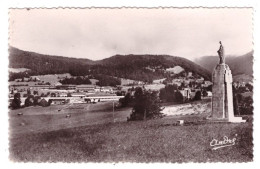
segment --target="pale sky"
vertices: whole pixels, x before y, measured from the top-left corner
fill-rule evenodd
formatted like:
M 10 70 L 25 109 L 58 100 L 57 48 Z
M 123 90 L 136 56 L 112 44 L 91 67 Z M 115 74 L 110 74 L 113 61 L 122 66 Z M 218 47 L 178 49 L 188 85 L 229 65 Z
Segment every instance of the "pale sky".
M 97 9 L 9 9 L 9 31 L 10 35 L 9 44 L 22 50 L 31 51 L 43 54 L 55 55 L 79 58 L 86 58 L 94 60 L 98 60 L 112 56 L 116 54 L 164 54 L 184 57 L 191 60 L 201 56 L 216 55 L 219 47 L 219 41 L 221 40 L 224 47 L 226 55 L 242 55 L 253 50 L 252 37 L 252 12 L 252 8 L 194 8 L 134 9 L 136 8 L 120 9 L 108 9 L 101 8 Z

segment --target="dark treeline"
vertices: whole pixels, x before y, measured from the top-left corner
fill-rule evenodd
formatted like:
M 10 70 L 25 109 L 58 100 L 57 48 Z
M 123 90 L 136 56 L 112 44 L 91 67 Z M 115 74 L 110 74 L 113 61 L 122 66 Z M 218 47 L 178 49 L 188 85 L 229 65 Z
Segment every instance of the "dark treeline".
M 59 81 L 60 83 L 65 84 L 72 84 L 76 85 L 85 84 L 91 84 L 91 82 L 87 77 L 83 77 L 77 76 L 79 77 L 66 78 Z
M 121 84 L 121 81 L 119 79 L 109 76 L 101 74 L 97 74 L 99 75 L 94 75 L 88 76 L 94 79 L 96 79 L 99 81 L 95 84 L 97 85 L 102 86 L 116 86 Z M 65 84 L 72 84 L 76 85 L 85 84 L 91 84 L 91 82 L 88 77 L 77 76 L 77 77 L 66 78 L 59 81 L 60 83 Z
M 114 87 L 118 85 L 121 85 L 121 80 L 113 77 L 101 74 L 97 75 L 94 75 L 93 77 L 98 80 L 100 81 L 96 83 L 97 85 L 102 86 L 114 86 Z
M 32 73 L 31 73 L 27 71 L 26 72 L 22 72 L 16 73 L 9 72 L 9 81 L 14 81 L 16 79 L 29 78 L 31 74 L 32 75 L 34 74 Z

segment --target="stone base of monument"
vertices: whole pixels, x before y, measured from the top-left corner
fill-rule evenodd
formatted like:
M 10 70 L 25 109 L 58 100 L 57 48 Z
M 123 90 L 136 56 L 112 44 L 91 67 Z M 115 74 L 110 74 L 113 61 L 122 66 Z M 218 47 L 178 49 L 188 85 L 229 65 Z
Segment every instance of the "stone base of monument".
M 224 63 L 221 63 L 216 66 L 213 72 L 212 77 L 213 86 L 212 89 L 212 112 L 209 118 L 207 118 L 209 121 L 214 122 L 224 122 L 239 123 L 246 122 L 246 120 L 243 120 L 242 117 L 235 117 L 234 114 L 233 102 L 232 81 L 233 81 L 231 71 L 228 65 Z
M 242 117 L 233 117 L 227 120 L 230 122 L 235 123 L 242 123 L 247 121 L 245 120 L 243 120 Z
M 224 118 L 217 118 L 207 117 L 206 119 L 211 122 L 229 122 L 228 119 Z
M 224 122 L 239 123 L 246 122 L 246 120 L 243 120 L 242 117 L 235 117 L 234 113 L 233 94 L 233 89 L 232 84 L 233 80 L 231 70 L 227 64 L 225 64 L 224 49 L 220 40 L 220 47 L 218 51 L 217 51 L 220 58 L 220 62 L 218 63 L 214 69 L 212 76 L 212 80 L 213 84 L 212 89 L 212 107 L 211 105 L 212 110 L 211 114 L 207 119 L 208 121 L 215 122 Z
M 243 117 L 232 117 L 228 119 L 229 118 L 217 118 L 207 117 L 206 119 L 211 122 L 218 122 L 216 123 L 220 122 L 224 122 L 237 123 L 243 123 L 247 121 L 241 118 Z

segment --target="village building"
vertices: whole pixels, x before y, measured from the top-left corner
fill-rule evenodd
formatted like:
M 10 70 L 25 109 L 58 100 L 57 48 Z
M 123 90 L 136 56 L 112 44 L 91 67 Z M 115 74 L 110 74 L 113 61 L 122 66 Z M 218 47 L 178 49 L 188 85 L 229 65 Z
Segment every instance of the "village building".
M 178 91 L 182 94 L 182 95 L 184 99 L 185 100 L 189 100 L 194 98 L 196 94 L 196 93 L 202 91 L 199 89 L 195 89 L 185 88 L 181 90 Z
M 71 97 L 75 97 L 84 98 L 86 95 L 86 93 L 80 92 L 76 93 L 72 93 L 71 96 Z
M 164 80 L 166 80 L 166 78 L 162 78 L 162 79 L 153 80 L 154 85 L 155 84 L 158 84 L 163 83 Z
M 94 90 L 96 87 L 96 85 L 89 85 L 91 84 L 87 85 L 83 84 L 85 85 L 78 85 L 76 86 L 76 90 L 80 92 L 85 92 L 94 91 Z
M 188 78 L 193 77 L 193 76 L 192 72 L 188 72 L 187 78 L 188 76 Z
M 96 85 L 99 81 L 100 80 L 94 79 L 89 79 L 92 85 Z
M 212 92 L 208 91 L 207 90 L 207 95 L 208 97 L 212 97 Z
M 67 97 L 68 93 L 60 93 L 59 96 L 62 97 Z
M 66 90 L 75 90 L 76 89 L 76 85 L 60 85 L 55 87 L 57 88 L 55 89 Z
M 191 89 L 189 88 L 184 88 L 183 90 L 179 90 L 179 91 L 182 95 L 185 100 L 187 100 L 191 99 Z
M 203 83 L 204 82 L 204 78 L 202 77 L 200 78 L 195 80 L 196 83 Z
M 56 98 L 58 99 L 51 99 L 51 104 L 58 105 L 65 104 L 65 100 L 67 99 L 62 99 Z
M 181 86 L 183 81 L 183 79 L 173 79 L 172 82 L 172 84 L 179 86 Z
M 100 88 L 100 90 L 101 92 L 112 93 L 113 91 L 112 87 L 108 86 L 104 86 Z
M 200 86 L 204 87 L 207 87 L 213 84 L 211 81 L 204 81 L 204 83 Z
M 41 89 L 50 89 L 50 85 L 32 85 L 34 86 L 30 86 L 30 90 L 36 90 L 37 91 Z

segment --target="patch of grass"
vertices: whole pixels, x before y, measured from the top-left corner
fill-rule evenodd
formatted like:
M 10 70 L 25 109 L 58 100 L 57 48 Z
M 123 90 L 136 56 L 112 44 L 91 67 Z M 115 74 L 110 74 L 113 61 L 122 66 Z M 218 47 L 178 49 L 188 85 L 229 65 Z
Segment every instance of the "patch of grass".
M 252 127 L 251 122 L 241 124 L 221 123 L 210 123 L 194 124 L 202 119 L 202 116 L 182 116 L 181 119 L 192 122 L 189 125 L 181 126 L 172 125 L 181 117 L 175 117 L 144 121 L 123 122 L 100 124 L 48 132 L 20 135 L 19 138 L 10 138 L 10 158 L 15 161 L 52 162 L 56 162 L 60 161 L 67 162 L 142 162 L 226 162 L 247 162 L 253 160 Z M 236 137 L 236 142 L 234 146 L 227 147 L 216 150 L 212 150 L 209 142 L 213 139 L 221 140 L 225 136 L 232 138 Z
M 72 107 L 77 107 L 79 106 L 83 108 L 79 109 L 68 109 L 66 105 L 58 105 L 47 107 L 30 107 L 22 109 L 14 110 L 9 111 L 9 121 L 10 127 L 11 137 L 19 137 L 19 135 L 23 135 L 29 133 L 42 132 L 46 132 L 68 128 L 90 125 L 107 123 L 115 121 L 125 121 L 129 115 L 132 109 L 128 108 L 116 109 L 113 114 L 111 103 L 100 103 L 96 104 L 88 104 L 76 105 Z M 17 114 L 21 113 L 24 115 L 18 116 Z M 66 118 L 69 113 L 70 117 Z

